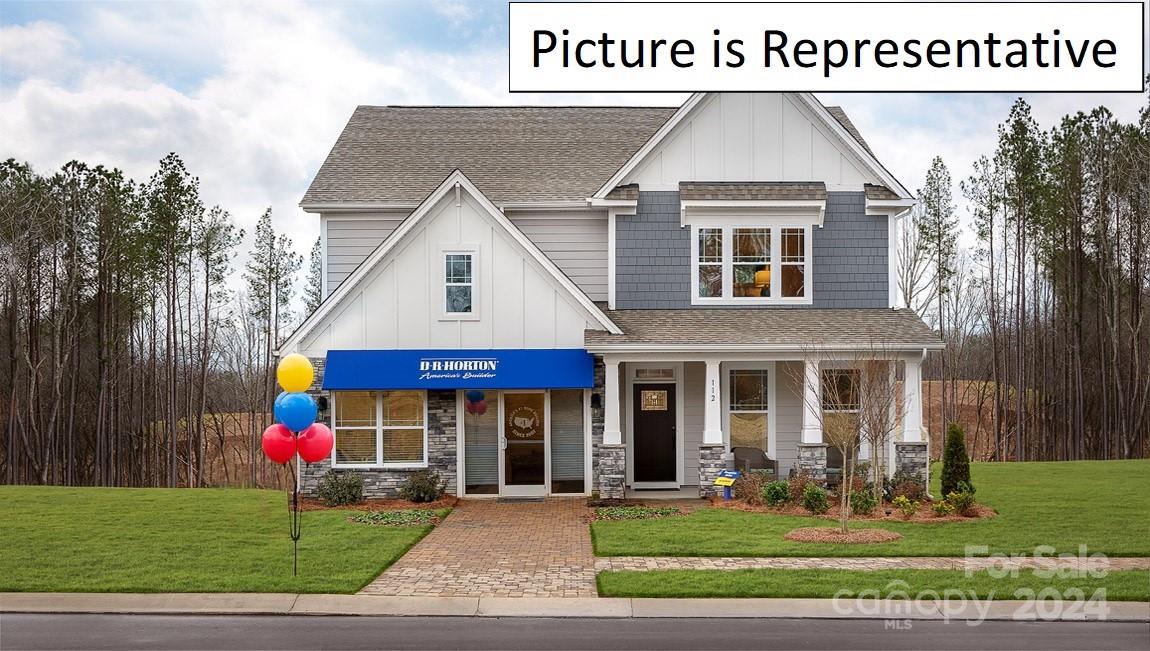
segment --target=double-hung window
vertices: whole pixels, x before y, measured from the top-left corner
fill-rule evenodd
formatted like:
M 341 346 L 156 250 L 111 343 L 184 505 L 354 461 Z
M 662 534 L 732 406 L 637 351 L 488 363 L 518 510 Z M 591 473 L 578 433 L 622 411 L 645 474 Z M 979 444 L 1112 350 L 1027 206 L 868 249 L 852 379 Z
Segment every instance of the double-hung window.
M 721 223 L 704 223 L 695 226 L 692 241 L 693 273 L 691 287 L 693 305 L 715 304 L 726 305 L 754 303 L 775 304 L 808 304 L 812 302 L 811 243 L 811 225 L 794 226 L 769 223 L 733 223 L 725 220 Z
M 858 433 L 861 404 L 861 371 L 856 368 L 832 368 L 822 370 L 821 402 L 822 400 L 824 434 L 829 440 L 842 436 L 851 436 Z
M 729 377 L 729 435 L 731 448 L 739 447 L 756 448 L 769 455 L 769 371 L 765 369 L 731 369 Z
M 423 391 L 341 391 L 333 393 L 334 466 L 339 467 L 406 467 L 426 465 L 427 436 L 425 395 Z
M 444 319 L 468 320 L 478 318 L 478 250 L 471 247 L 443 249 L 441 258 L 443 274 L 442 313 Z

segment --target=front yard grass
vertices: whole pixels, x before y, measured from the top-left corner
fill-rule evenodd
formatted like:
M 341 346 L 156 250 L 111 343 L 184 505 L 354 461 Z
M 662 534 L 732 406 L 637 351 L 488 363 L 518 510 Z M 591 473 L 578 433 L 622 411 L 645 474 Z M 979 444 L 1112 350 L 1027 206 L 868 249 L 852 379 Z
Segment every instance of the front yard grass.
M 1150 601 L 1150 571 L 1115 571 L 1097 579 L 1087 576 L 1068 578 L 1035 576 L 1032 570 L 1021 571 L 1017 577 L 996 578 L 983 571 L 967 577 L 963 570 L 889 570 L 867 571 L 759 569 L 740 570 L 673 570 L 600 572 L 597 577 L 600 596 L 606 597 L 713 598 L 717 597 L 830 598 L 845 589 L 856 595 L 865 590 L 873 591 L 885 599 L 895 593 L 905 593 L 913 597 L 922 590 L 942 591 L 948 589 L 963 590 L 968 599 L 972 593 L 980 599 L 1033 599 L 1037 593 L 1049 587 L 1071 599 L 1067 590 L 1078 589 L 1084 593 L 1083 600 L 1089 599 L 1098 588 L 1105 588 L 1105 599 L 1109 601 Z
M 853 521 L 852 528 L 878 527 L 903 534 L 903 539 L 891 543 L 858 545 L 801 543 L 782 540 L 784 533 L 801 526 L 835 526 L 833 521 L 704 507 L 684 517 L 625 521 L 596 521 L 590 526 L 597 555 L 608 556 L 964 556 L 967 546 L 986 545 L 989 553 L 1034 553 L 1036 546 L 1049 545 L 1061 553 L 1077 553 L 1083 544 L 1089 553 L 1099 552 L 1112 556 L 1150 556 L 1150 460 L 1033 463 L 977 463 L 970 466 L 979 501 L 999 511 L 996 517 L 976 521 L 932 524 Z M 934 465 L 932 495 L 939 495 L 938 478 L 941 467 Z
M 75 488 L 0 486 L 0 591 L 155 592 L 315 592 L 353 593 L 369 582 L 431 530 L 431 524 L 399 527 L 372 526 L 348 522 L 353 510 L 304 511 L 299 552 L 299 577 L 292 577 L 292 543 L 289 537 L 286 493 L 264 490 Z

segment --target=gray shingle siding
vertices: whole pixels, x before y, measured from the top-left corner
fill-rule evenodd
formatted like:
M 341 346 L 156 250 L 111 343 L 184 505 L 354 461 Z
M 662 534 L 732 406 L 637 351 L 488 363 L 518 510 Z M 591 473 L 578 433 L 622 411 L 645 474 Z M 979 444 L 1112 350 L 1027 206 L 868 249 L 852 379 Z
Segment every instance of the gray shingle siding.
M 680 227 L 680 205 L 678 191 L 640 192 L 635 216 L 616 219 L 616 309 L 690 309 L 690 229 Z M 861 192 L 828 192 L 824 226 L 813 230 L 813 308 L 871 308 L 888 306 L 888 232 L 886 219 L 865 215 L 865 194 Z

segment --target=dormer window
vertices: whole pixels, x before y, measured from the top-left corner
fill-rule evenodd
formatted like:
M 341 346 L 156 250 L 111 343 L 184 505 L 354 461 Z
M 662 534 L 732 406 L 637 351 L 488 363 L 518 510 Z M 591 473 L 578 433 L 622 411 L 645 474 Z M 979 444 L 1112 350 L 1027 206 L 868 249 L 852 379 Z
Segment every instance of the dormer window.
M 704 222 L 693 224 L 692 251 L 692 303 L 696 305 L 787 304 L 810 304 L 812 279 L 811 268 L 811 225 L 780 225 L 754 222 L 713 224 Z

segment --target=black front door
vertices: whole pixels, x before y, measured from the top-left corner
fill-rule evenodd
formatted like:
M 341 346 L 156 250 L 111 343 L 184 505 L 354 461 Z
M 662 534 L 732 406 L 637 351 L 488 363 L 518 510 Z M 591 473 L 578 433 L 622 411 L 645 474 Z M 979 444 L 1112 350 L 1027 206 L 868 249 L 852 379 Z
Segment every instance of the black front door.
M 633 389 L 634 477 L 635 482 L 677 482 L 676 461 L 677 454 L 675 384 L 635 384 Z

